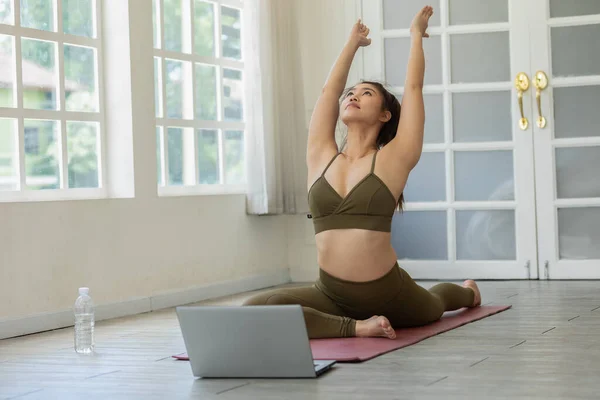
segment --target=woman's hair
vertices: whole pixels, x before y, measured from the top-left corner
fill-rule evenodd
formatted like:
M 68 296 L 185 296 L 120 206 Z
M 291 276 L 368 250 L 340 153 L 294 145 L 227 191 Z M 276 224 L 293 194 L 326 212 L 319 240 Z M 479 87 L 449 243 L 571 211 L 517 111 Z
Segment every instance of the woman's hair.
M 391 141 L 396 135 L 400 119 L 401 107 L 399 100 L 379 82 L 362 80 L 361 84 L 368 84 L 374 86 L 383 98 L 382 106 L 382 110 L 388 111 L 391 113 L 391 117 L 381 128 L 377 137 L 376 142 L 377 149 L 380 149 Z M 402 211 L 404 200 L 404 192 L 400 196 L 398 203 L 398 209 Z

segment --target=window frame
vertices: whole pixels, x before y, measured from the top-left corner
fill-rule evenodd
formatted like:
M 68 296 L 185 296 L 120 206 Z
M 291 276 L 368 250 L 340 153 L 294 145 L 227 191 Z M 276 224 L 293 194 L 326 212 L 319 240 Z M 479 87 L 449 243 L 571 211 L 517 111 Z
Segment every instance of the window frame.
M 164 23 L 164 0 L 157 0 L 152 6 L 156 16 L 156 25 L 153 37 L 153 66 L 158 58 L 160 70 L 158 76 L 159 82 L 155 81 L 155 85 L 159 85 L 158 106 L 155 116 L 158 138 L 157 161 L 159 165 L 157 181 L 158 196 L 167 196 L 238 194 L 244 194 L 247 190 L 247 149 L 248 145 L 247 130 L 245 81 L 246 75 L 244 59 L 248 56 L 244 51 L 244 21 L 245 3 L 240 0 L 181 0 L 188 13 L 186 22 L 182 28 L 190 42 L 184 43 L 180 52 L 165 50 L 164 45 L 165 32 Z M 167 91 L 166 68 L 166 60 L 188 63 L 191 74 L 188 78 L 191 83 L 191 104 L 188 111 L 192 118 L 168 118 L 166 95 Z M 211 66 L 216 68 L 216 94 L 217 120 L 204 120 L 196 119 L 194 114 L 197 99 L 195 65 Z M 218 169 L 219 183 L 209 184 L 200 184 L 198 178 L 198 153 L 197 133 L 202 130 L 213 130 L 217 132 Z M 196 1 L 212 4 L 214 12 L 214 38 L 215 52 L 214 56 L 201 56 L 194 53 L 195 43 L 193 22 Z M 242 52 L 241 61 L 223 57 L 223 49 L 221 16 L 222 6 L 240 10 L 240 37 Z M 227 131 L 243 131 L 244 179 L 246 183 L 240 184 L 230 184 L 226 182 L 226 152 L 225 135 Z M 242 101 L 242 121 L 227 121 L 223 119 L 224 109 L 223 100 L 224 96 L 223 69 L 231 69 L 241 71 Z M 182 184 L 168 185 L 169 171 L 167 132 L 169 128 L 181 128 L 186 139 L 182 139 L 191 148 L 183 148 L 184 153 L 190 154 L 190 159 L 182 159 L 182 168 L 188 174 L 182 177 Z M 154 35 L 158 35 L 156 46 L 154 46 Z
M 13 0 L 13 25 L 0 24 L 0 35 L 12 36 L 13 44 L 13 107 L 0 107 L 0 118 L 14 120 L 16 124 L 17 145 L 16 154 L 18 163 L 17 178 L 17 190 L 0 190 L 0 202 L 14 202 L 93 199 L 100 199 L 108 197 L 106 174 L 107 163 L 106 150 L 106 133 L 104 93 L 104 63 L 102 21 L 102 0 L 90 0 L 94 18 L 94 37 L 81 36 L 64 33 L 63 24 L 63 0 L 53 0 L 54 19 L 55 31 L 47 31 L 21 26 L 21 5 L 19 0 Z M 59 106 L 57 110 L 46 110 L 23 108 L 24 97 L 21 42 L 23 38 L 51 42 L 55 45 L 56 93 L 57 97 L 56 101 Z M 56 121 L 59 147 L 58 166 L 60 189 L 28 189 L 26 183 L 25 152 L 24 144 L 25 120 L 41 120 Z M 67 122 L 93 122 L 98 124 L 97 145 L 98 188 L 68 188 Z M 94 112 L 66 110 L 65 75 L 65 62 L 64 53 L 65 45 L 81 46 L 95 50 L 95 80 L 98 110 Z

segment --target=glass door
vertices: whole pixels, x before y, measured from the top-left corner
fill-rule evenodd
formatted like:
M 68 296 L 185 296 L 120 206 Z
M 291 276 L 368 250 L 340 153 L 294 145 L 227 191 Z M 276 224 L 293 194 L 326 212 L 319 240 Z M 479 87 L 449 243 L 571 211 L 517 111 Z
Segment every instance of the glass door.
M 600 19 L 600 1 L 535 0 L 526 2 L 530 8 L 527 13 L 530 22 L 531 74 L 537 77 L 537 86 L 532 84 L 533 132 L 535 152 L 535 167 L 537 212 L 539 244 L 540 279 L 575 279 L 600 278 Z
M 532 114 L 532 90 L 526 83 L 531 83 L 528 15 L 522 0 L 407 0 L 362 0 L 362 19 L 371 29 L 372 45 L 364 49 L 363 78 L 384 81 L 401 99 L 410 45 L 410 23 L 417 11 L 427 4 L 434 6 L 435 13 L 430 22 L 430 38 L 424 40 L 426 67 L 424 94 L 426 113 L 424 152 L 419 163 L 410 176 L 405 190 L 406 210 L 394 217 L 392 234 L 400 265 L 416 279 L 534 279 L 538 277 L 537 261 L 533 148 L 533 121 L 520 125 L 521 118 Z M 520 72 L 526 73 L 518 81 L 520 88 L 515 87 L 516 78 Z

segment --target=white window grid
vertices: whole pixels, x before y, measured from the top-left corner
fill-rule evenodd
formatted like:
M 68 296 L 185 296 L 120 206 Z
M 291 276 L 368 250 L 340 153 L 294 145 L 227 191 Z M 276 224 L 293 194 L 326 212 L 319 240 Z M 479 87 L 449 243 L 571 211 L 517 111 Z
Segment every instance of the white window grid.
M 162 196 L 176 195 L 203 194 L 242 193 L 246 190 L 246 184 L 231 184 L 226 181 L 226 167 L 225 163 L 226 145 L 224 138 L 226 131 L 242 131 L 244 146 L 247 141 L 245 115 L 242 116 L 242 121 L 225 121 L 223 102 L 224 93 L 223 76 L 223 68 L 241 71 L 243 83 L 244 79 L 244 57 L 248 56 L 242 51 L 242 60 L 223 57 L 221 13 L 223 6 L 240 10 L 241 34 L 242 43 L 244 39 L 243 15 L 244 5 L 243 0 L 182 0 L 182 14 L 187 17 L 183 19 L 182 52 L 171 51 L 164 48 L 165 31 L 164 26 L 164 0 L 154 0 L 156 19 L 156 44 L 154 48 L 154 62 L 159 64 L 158 79 L 155 83 L 159 91 L 156 115 L 158 157 L 158 194 Z M 194 108 L 196 104 L 196 76 L 194 69 L 196 65 L 216 67 L 216 84 L 217 90 L 216 101 L 217 115 L 216 120 L 202 120 L 194 118 Z M 184 118 L 167 118 L 167 103 L 166 99 L 167 85 L 165 65 L 167 61 L 184 62 L 184 74 L 188 77 L 187 81 L 191 83 L 191 88 L 184 87 L 186 101 L 182 111 Z M 200 184 L 198 175 L 199 160 L 197 148 L 197 132 L 203 130 L 213 130 L 217 132 L 218 154 L 218 183 L 210 184 Z M 214 39 L 215 53 L 212 57 L 194 54 L 195 44 L 193 21 L 194 9 L 196 2 L 212 4 L 214 13 Z M 182 185 L 169 185 L 169 155 L 167 149 L 167 136 L 169 128 L 183 129 L 184 176 Z M 245 114 L 245 98 L 242 94 L 243 113 Z
M 54 32 L 21 26 L 21 7 L 20 0 L 13 0 L 11 5 L 13 14 L 12 25 L 0 24 L 0 35 L 12 36 L 13 44 L 13 95 L 14 107 L 0 107 L 0 118 L 14 120 L 16 124 L 14 128 L 17 133 L 17 189 L 10 191 L 0 191 L 0 202 L 58 200 L 103 198 L 107 197 L 105 167 L 106 163 L 105 148 L 106 144 L 103 83 L 103 72 L 101 66 L 103 62 L 101 8 L 100 0 L 91 0 L 93 28 L 93 37 L 81 36 L 65 33 L 63 27 L 63 7 L 62 0 L 52 0 Z M 21 39 L 30 39 L 55 43 L 55 56 L 57 109 L 51 110 L 23 108 L 24 92 L 22 70 Z M 25 120 L 52 121 L 58 125 L 58 148 L 59 188 L 38 190 L 28 188 L 26 184 L 25 151 L 24 135 L 25 129 Z M 96 148 L 97 154 L 98 188 L 68 188 L 67 122 L 96 122 L 98 127 Z M 97 105 L 97 111 L 66 111 L 64 45 L 80 46 L 90 48 L 95 51 L 95 89 Z

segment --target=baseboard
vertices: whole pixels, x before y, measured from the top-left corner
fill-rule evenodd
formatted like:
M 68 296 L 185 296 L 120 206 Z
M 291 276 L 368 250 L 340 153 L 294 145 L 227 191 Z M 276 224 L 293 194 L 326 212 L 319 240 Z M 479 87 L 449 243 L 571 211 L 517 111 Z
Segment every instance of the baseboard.
M 215 298 L 269 287 L 291 282 L 289 269 L 283 269 L 269 274 L 257 275 L 237 280 L 217 283 L 194 288 L 187 290 L 170 292 L 153 296 L 151 299 L 151 303 L 152 310 L 158 310 Z
M 120 302 L 100 305 L 96 307 L 95 317 L 96 321 L 118 318 L 177 306 L 269 287 L 291 282 L 289 269 L 283 269 L 273 272 L 235 280 L 215 283 L 189 289 L 159 294 L 154 296 L 132 299 Z M 0 339 L 3 339 L 73 326 L 73 316 L 72 309 L 56 311 L 20 318 L 0 320 Z

